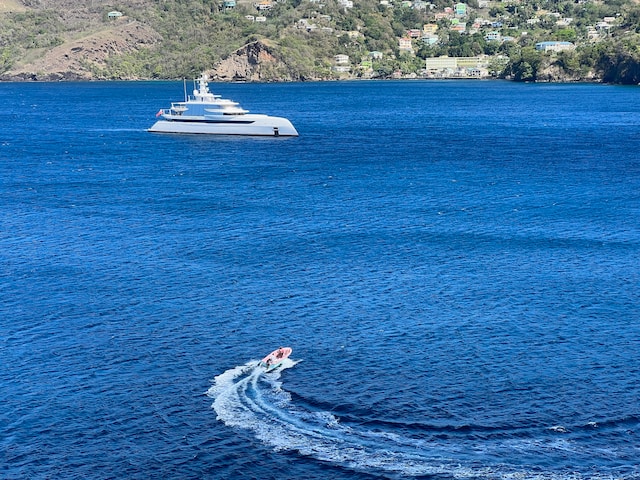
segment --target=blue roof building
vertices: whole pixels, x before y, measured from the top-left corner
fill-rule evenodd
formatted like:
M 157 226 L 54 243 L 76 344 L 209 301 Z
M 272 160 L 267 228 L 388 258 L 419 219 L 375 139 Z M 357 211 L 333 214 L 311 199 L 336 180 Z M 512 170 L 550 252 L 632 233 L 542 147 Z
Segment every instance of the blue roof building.
M 535 48 L 536 50 L 545 52 L 550 51 L 555 51 L 555 52 L 567 50 L 572 50 L 576 47 L 573 43 L 565 41 L 545 41 L 543 42 L 536 43 Z

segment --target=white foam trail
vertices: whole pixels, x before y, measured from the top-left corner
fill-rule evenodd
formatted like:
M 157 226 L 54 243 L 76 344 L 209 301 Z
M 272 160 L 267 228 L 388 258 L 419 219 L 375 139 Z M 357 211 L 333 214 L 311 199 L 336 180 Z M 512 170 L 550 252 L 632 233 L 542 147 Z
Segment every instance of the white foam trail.
M 360 471 L 376 470 L 399 473 L 407 476 L 443 474 L 455 478 L 478 478 L 505 479 L 534 478 L 539 480 L 580 479 L 581 475 L 552 473 L 524 472 L 498 464 L 488 467 L 478 467 L 478 461 L 482 461 L 484 450 L 478 445 L 468 443 L 440 442 L 408 438 L 389 432 L 370 431 L 344 425 L 330 412 L 308 410 L 293 404 L 290 394 L 282 388 L 281 377 L 283 371 L 294 366 L 297 362 L 287 359 L 281 368 L 267 374 L 255 361 L 231 369 L 216 377 L 207 394 L 214 399 L 212 407 L 217 412 L 217 418 L 229 426 L 252 431 L 259 440 L 277 450 L 296 451 L 303 455 Z M 502 450 L 507 444 L 497 446 L 497 451 Z M 518 449 L 508 449 L 514 454 Z M 468 465 L 460 464 L 466 461 Z
M 247 364 L 230 369 L 219 375 L 214 378 L 213 383 L 207 393 L 208 396 L 215 398 L 222 392 L 234 384 L 234 379 L 245 373 L 256 365 L 257 362 L 248 362 Z

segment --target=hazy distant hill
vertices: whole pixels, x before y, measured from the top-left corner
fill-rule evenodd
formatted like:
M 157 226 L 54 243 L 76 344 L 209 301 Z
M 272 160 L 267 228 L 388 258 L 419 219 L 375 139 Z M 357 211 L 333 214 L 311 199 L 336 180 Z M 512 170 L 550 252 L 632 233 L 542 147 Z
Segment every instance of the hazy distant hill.
M 361 77 L 426 76 L 426 60 L 442 56 L 487 58 L 486 74 L 505 75 L 516 80 L 597 80 L 636 84 L 640 82 L 640 8 L 635 0 L 535 0 L 496 2 L 469 0 L 465 3 L 442 0 L 212 0 L 87 0 L 81 3 L 69 0 L 0 0 L 0 78 L 5 79 L 46 80 L 172 78 L 191 77 L 206 69 L 220 80 L 266 81 Z M 562 41 L 571 46 L 564 51 L 540 51 L 535 45 L 544 41 Z

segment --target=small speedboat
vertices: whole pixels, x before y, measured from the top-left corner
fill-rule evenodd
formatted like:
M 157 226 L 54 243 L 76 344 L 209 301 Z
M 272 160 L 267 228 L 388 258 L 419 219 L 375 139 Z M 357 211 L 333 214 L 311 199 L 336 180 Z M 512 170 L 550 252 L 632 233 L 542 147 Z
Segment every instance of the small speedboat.
M 193 95 L 187 96 L 183 102 L 173 102 L 170 108 L 159 110 L 155 117 L 162 117 L 147 131 L 157 133 L 200 134 L 264 136 L 298 136 L 298 132 L 288 119 L 261 114 L 252 114 L 240 107 L 238 103 L 221 97 L 210 92 L 208 86 L 208 77 L 203 74 L 197 81 L 197 87 L 193 91 Z
M 267 373 L 274 370 L 281 366 L 285 359 L 289 357 L 292 352 L 292 348 L 286 347 L 280 347 L 279 349 L 275 350 L 262 359 L 259 363 L 259 366 L 265 368 Z

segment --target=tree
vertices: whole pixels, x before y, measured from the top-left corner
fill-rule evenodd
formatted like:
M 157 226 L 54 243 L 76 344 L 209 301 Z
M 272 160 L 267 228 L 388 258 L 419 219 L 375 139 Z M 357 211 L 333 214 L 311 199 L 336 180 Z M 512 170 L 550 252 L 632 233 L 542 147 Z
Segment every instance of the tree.
M 505 70 L 505 75 L 511 75 L 514 80 L 519 81 L 535 81 L 542 62 L 542 54 L 531 47 L 526 47 L 521 50 L 520 55 L 510 61 L 510 62 Z
M 604 51 L 597 62 L 597 68 L 601 71 L 605 82 L 626 84 L 629 85 L 637 85 L 640 81 L 640 55 L 637 53 L 633 54 L 627 51 L 622 50 L 618 44 L 614 49 Z
M 562 51 L 557 54 L 554 64 L 570 75 L 576 75 L 581 74 L 581 67 L 578 54 L 573 51 Z
M 0 52 L 0 73 L 4 73 L 12 67 L 14 63 L 12 51 L 9 47 L 4 47 Z
M 556 37 L 559 41 L 567 41 L 572 42 L 576 40 L 577 34 L 576 36 L 576 31 L 572 28 L 566 28 L 559 30 L 555 33 Z

